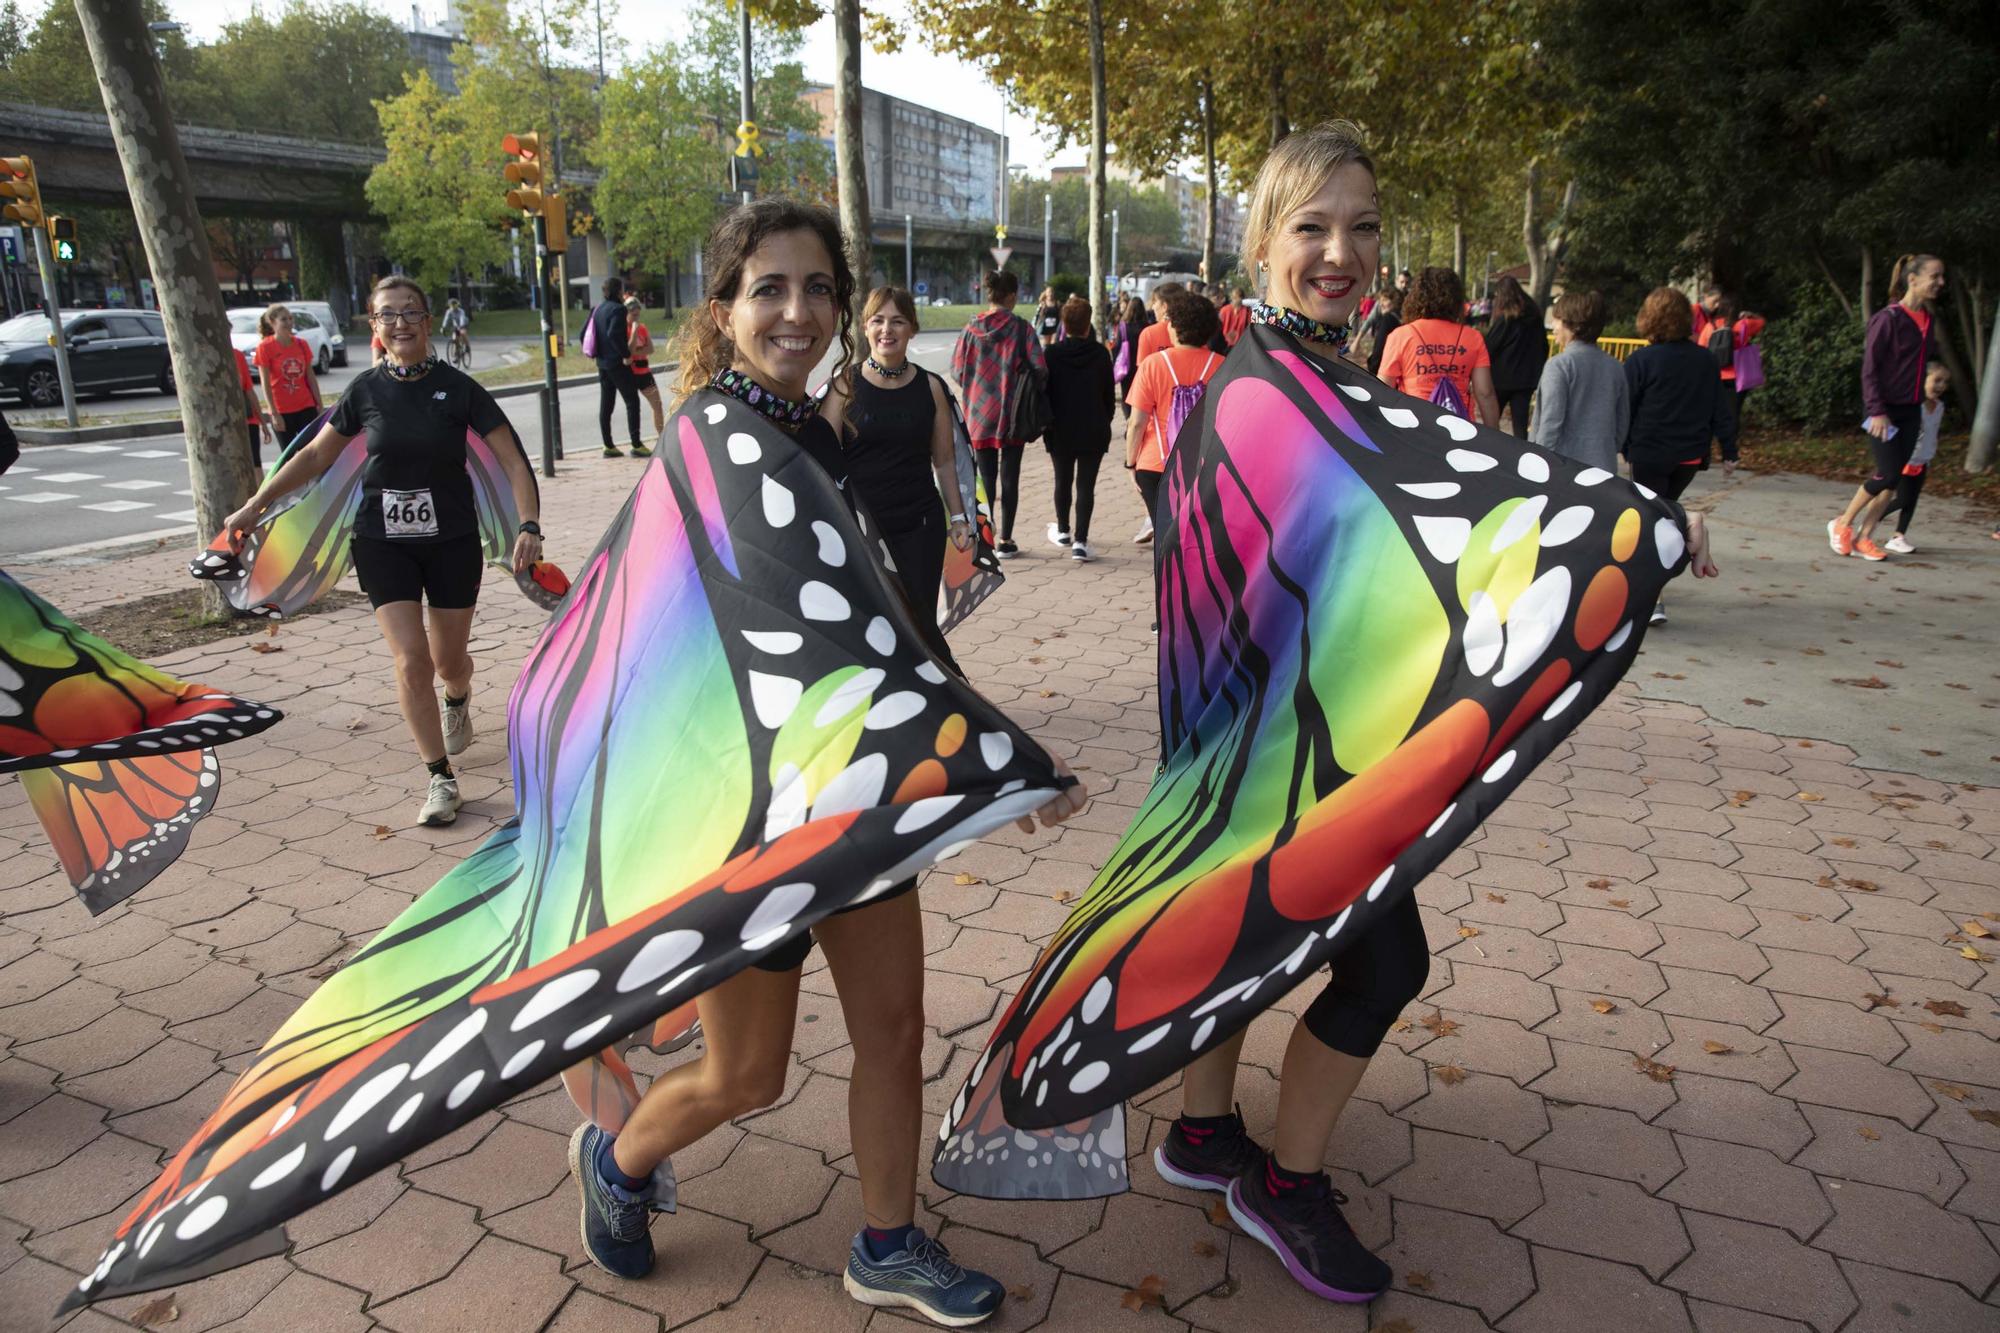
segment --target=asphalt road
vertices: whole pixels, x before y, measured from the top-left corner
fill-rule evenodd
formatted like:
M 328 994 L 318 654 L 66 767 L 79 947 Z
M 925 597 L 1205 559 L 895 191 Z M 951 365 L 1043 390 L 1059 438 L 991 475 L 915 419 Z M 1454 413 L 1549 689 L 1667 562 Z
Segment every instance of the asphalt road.
M 178 412 L 177 397 L 148 389 L 143 391 L 116 391 L 102 397 L 80 397 L 78 407 L 81 414 L 93 417 L 156 417 Z M 323 392 L 330 398 L 337 396 L 355 376 L 367 368 L 366 342 L 349 340 L 349 366 L 333 366 L 320 380 Z M 532 339 L 509 337 L 473 340 L 471 369 L 485 369 L 502 364 L 506 354 Z M 16 398 L 0 404 L 11 422 L 20 425 L 23 417 L 62 420 L 61 407 L 29 410 Z

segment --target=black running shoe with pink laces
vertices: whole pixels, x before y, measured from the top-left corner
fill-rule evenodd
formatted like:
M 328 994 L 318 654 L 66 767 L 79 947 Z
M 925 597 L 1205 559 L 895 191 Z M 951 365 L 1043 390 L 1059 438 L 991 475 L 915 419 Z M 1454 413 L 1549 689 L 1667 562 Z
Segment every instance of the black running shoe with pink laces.
M 1263 1162 L 1265 1153 L 1248 1134 L 1239 1115 L 1229 1114 L 1199 1128 L 1177 1118 L 1154 1154 L 1154 1164 L 1161 1177 L 1169 1183 L 1191 1189 L 1220 1193 L 1226 1192 L 1233 1179 Z
M 1297 1282 L 1313 1294 L 1332 1302 L 1366 1303 L 1389 1287 L 1393 1277 L 1391 1268 L 1360 1243 L 1339 1208 L 1348 1200 L 1322 1173 L 1286 1187 L 1268 1161 L 1239 1177 L 1228 1187 L 1227 1204 L 1230 1214 L 1246 1233 L 1272 1250 Z

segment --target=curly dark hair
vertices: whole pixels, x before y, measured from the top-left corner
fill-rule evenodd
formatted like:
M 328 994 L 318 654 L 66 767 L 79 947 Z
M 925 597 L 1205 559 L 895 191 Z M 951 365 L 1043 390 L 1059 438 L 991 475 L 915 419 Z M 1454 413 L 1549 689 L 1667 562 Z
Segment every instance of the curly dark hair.
M 1460 276 L 1450 267 L 1428 266 L 1417 273 L 1404 297 L 1401 313 L 1403 322 L 1410 323 L 1420 319 L 1432 318 L 1463 322 L 1466 302 L 1464 286 Z
M 856 284 L 835 215 L 826 208 L 789 199 L 770 198 L 739 206 L 724 214 L 713 227 L 704 248 L 706 282 L 701 301 L 675 339 L 673 355 L 681 362 L 673 396 L 677 402 L 708 385 L 715 374 L 729 366 L 735 352 L 732 344 L 705 312 L 708 301 L 731 302 L 737 297 L 747 262 L 766 239 L 796 230 L 815 233 L 828 252 L 834 279 L 839 355 L 831 375 L 838 378 L 851 363 L 853 346 L 851 331 Z
M 1214 305 L 1204 297 L 1190 291 L 1183 290 L 1169 295 L 1166 299 L 1166 317 L 1174 339 L 1182 346 L 1202 347 L 1212 340 L 1220 330 L 1219 314 Z

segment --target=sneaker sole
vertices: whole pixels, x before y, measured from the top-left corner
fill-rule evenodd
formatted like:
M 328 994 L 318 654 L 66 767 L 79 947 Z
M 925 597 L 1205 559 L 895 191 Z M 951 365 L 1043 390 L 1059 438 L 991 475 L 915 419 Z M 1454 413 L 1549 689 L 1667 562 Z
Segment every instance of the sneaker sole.
M 1248 1235 L 1270 1249 L 1279 1259 L 1289 1274 L 1307 1291 L 1329 1301 L 1340 1303 L 1367 1303 L 1382 1292 L 1350 1292 L 1330 1286 L 1305 1271 L 1290 1253 L 1239 1201 L 1239 1192 L 1233 1185 L 1226 1195 L 1226 1206 L 1231 1216 Z
M 913 1309 L 934 1323 L 949 1327 L 968 1327 L 982 1323 L 1003 1307 L 1004 1303 L 985 1313 L 974 1315 L 951 1315 L 938 1310 L 911 1294 L 867 1288 L 855 1279 L 851 1268 L 843 1271 L 843 1285 L 850 1296 L 859 1303 L 878 1308 L 904 1308 Z
M 1827 527 L 1829 546 L 1835 555 L 1846 556 L 1851 552 L 1842 551 L 1834 535 L 1837 521 L 1830 521 Z
M 1153 1154 L 1153 1163 L 1158 1174 L 1169 1183 L 1184 1188 L 1208 1192 L 1227 1193 L 1233 1178 L 1217 1176 L 1200 1175 L 1180 1170 L 1172 1165 L 1162 1147 L 1157 1147 Z
M 591 1248 L 588 1233 L 588 1218 L 589 1204 L 585 1189 L 583 1172 L 585 1168 L 581 1155 L 584 1136 L 589 1127 L 587 1123 L 578 1127 L 571 1136 L 568 1154 L 569 1166 L 579 1194 L 579 1237 L 584 1252 L 594 1266 L 614 1277 L 626 1281 L 639 1281 L 648 1274 L 631 1277 L 616 1272 L 598 1260 Z
M 454 810 L 447 815 L 420 815 L 419 826 L 432 827 L 448 826 L 455 823 L 458 811 Z

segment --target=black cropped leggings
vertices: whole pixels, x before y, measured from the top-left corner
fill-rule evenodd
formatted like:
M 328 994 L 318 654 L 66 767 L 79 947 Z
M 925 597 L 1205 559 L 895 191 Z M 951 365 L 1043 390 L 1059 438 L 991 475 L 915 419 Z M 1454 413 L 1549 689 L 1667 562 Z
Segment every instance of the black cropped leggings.
M 986 490 L 988 503 L 993 506 L 999 538 L 1004 541 L 1011 540 L 1017 511 L 1020 473 L 1024 444 L 1006 443 L 996 447 L 976 449 L 974 453 L 977 468 Z
M 1335 1051 L 1361 1059 L 1372 1058 L 1405 1007 L 1422 993 L 1430 971 L 1430 951 L 1413 894 L 1406 893 L 1331 963 L 1331 979 L 1300 1019 L 1315 1038 Z

